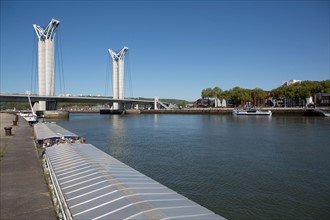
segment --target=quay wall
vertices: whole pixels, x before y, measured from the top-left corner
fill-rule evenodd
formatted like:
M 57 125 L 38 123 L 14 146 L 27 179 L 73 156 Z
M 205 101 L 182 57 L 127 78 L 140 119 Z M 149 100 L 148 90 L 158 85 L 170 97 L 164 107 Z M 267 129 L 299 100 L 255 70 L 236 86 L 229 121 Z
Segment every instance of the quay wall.
M 231 114 L 234 108 L 192 108 L 194 109 L 168 110 L 163 109 L 157 110 L 153 110 L 155 109 L 149 110 L 141 110 L 142 115 L 143 114 Z M 270 110 L 273 114 L 274 115 L 301 115 L 305 114 L 308 110 L 307 108 L 263 108 L 262 110 L 266 111 Z M 325 111 L 329 111 L 330 109 L 326 110 L 322 109 Z
M 142 114 L 231 114 L 234 108 L 191 108 L 187 109 L 173 109 L 169 110 L 163 109 L 153 110 L 155 109 L 147 110 L 140 110 L 141 115 Z M 310 109 L 306 108 L 262 108 L 262 110 L 266 111 L 270 110 L 273 114 L 274 115 L 280 115 L 284 116 L 289 115 L 295 116 L 303 115 Z M 98 110 L 84 110 L 82 111 L 69 111 L 71 115 L 71 113 L 100 113 L 100 111 Z M 330 113 L 330 108 L 316 108 L 323 111 L 327 113 Z
M 46 110 L 48 111 L 44 111 L 44 117 L 49 118 L 68 118 L 69 116 L 69 112 L 67 111 L 52 111 Z

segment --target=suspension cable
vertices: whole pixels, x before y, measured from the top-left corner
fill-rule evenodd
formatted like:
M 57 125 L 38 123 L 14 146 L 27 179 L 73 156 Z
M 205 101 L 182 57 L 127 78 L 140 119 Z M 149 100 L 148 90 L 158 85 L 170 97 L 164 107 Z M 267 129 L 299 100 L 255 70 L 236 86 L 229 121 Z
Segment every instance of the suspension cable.
M 61 63 L 60 66 L 61 72 L 60 74 L 62 78 L 63 90 L 64 95 L 66 92 L 65 85 L 65 81 L 64 66 L 63 59 L 62 44 L 62 38 L 60 29 L 62 28 L 59 28 L 59 42 L 60 46 L 59 44 L 60 52 L 60 59 Z
M 60 90 L 59 93 L 62 93 L 62 84 L 61 73 L 60 66 L 59 62 L 58 62 L 60 58 L 59 53 L 59 43 L 57 40 L 55 43 L 55 69 L 54 71 L 57 76 L 59 83 Z M 57 83 L 54 84 L 57 85 Z M 59 28 L 58 31 L 59 33 Z M 57 75 L 56 73 L 57 71 Z
M 35 59 L 34 66 L 35 67 L 34 70 L 34 93 L 38 95 L 37 88 L 39 88 L 38 79 L 39 75 L 38 77 L 38 47 L 36 43 L 35 45 L 35 50 L 34 55 Z M 38 39 L 35 34 L 35 41 L 34 41 L 35 43 L 38 42 Z
M 106 69 L 105 84 L 105 96 L 108 96 L 109 89 L 109 85 L 110 71 L 110 63 L 111 61 L 109 55 L 107 55 L 106 63 L 107 63 Z
M 36 53 L 35 49 L 36 45 L 36 38 L 34 33 L 33 41 L 32 56 L 31 74 L 30 89 L 31 93 L 34 93 L 35 85 L 35 74 L 36 76 L 35 71 L 35 59 Z

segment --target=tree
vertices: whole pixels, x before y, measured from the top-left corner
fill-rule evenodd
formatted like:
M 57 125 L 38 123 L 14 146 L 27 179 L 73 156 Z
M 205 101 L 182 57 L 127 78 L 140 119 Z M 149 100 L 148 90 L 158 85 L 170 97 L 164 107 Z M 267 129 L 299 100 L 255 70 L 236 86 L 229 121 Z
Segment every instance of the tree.
M 288 103 L 290 107 L 295 104 L 301 105 L 305 99 L 318 93 L 330 93 L 330 80 L 319 81 L 304 81 L 292 84 L 293 85 L 285 86 L 283 85 L 272 90 L 271 93 L 273 98 L 278 99 L 283 99 L 285 107 Z M 225 99 L 229 102 L 232 101 L 235 106 L 240 105 L 244 105 L 244 102 L 249 102 L 253 101 L 255 106 L 259 106 L 262 102 L 268 95 L 265 91 L 259 88 L 256 88 L 252 90 L 241 88 L 237 86 L 229 90 L 223 91 L 217 86 L 212 89 L 211 88 L 203 89 L 201 93 L 203 99 L 208 98 L 206 99 L 214 98 Z
M 232 98 L 236 103 L 236 105 L 241 105 L 243 107 L 245 102 L 252 101 L 252 98 L 250 90 L 241 88 L 239 87 L 234 87 L 231 92 L 232 92 Z
M 206 88 L 208 89 L 203 89 L 201 93 L 203 99 L 206 98 L 210 99 L 211 98 L 214 96 L 213 93 L 213 92 L 212 88 Z
M 0 102 L 0 109 L 2 110 L 11 109 L 22 110 L 30 109 L 30 106 L 28 102 Z
M 279 86 L 281 87 L 278 87 L 272 90 L 271 93 L 273 97 L 274 98 L 278 99 L 280 98 L 284 98 L 284 86 Z
M 231 100 L 232 98 L 232 94 L 231 90 L 226 90 L 224 91 L 223 91 L 221 95 L 223 99 L 227 100 Z
M 216 87 L 213 88 L 213 97 L 216 98 L 220 99 L 223 97 L 221 97 L 223 92 L 222 89 L 216 86 Z
M 275 98 L 306 98 L 312 96 L 313 96 L 317 93 L 324 92 L 330 92 L 330 80 L 326 80 L 321 82 L 313 81 L 304 81 L 292 84 L 293 85 L 285 86 L 281 86 L 272 90 L 272 93 Z
M 322 92 L 329 93 L 330 93 L 330 80 L 325 80 L 320 82 L 322 90 L 324 91 Z
M 251 90 L 251 93 L 253 100 L 255 106 L 259 106 L 261 101 L 263 101 L 266 97 L 267 99 L 267 93 L 263 90 L 259 88 L 254 88 L 256 89 Z
M 293 105 L 294 101 L 298 101 L 300 102 L 311 96 L 313 96 L 317 93 L 321 92 L 323 89 L 326 82 L 322 81 L 323 82 L 307 81 L 301 81 L 303 82 L 299 82 L 286 86 L 281 86 L 277 88 L 272 90 L 272 94 L 274 98 L 279 98 L 283 99 L 285 103 L 284 102 L 285 107 L 287 103 L 291 106 Z

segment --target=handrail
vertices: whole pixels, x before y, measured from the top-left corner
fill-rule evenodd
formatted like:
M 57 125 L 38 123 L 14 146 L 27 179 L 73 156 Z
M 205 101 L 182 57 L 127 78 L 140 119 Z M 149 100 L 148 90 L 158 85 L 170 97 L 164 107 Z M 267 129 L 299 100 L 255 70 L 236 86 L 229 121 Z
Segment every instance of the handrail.
M 60 210 L 62 215 L 62 219 L 65 220 L 73 220 L 71 213 L 66 202 L 62 192 L 60 188 L 57 180 L 54 174 L 54 172 L 51 164 L 49 161 L 48 156 L 46 151 L 45 155 L 45 159 L 48 167 L 49 173 L 50 178 L 52 183 L 55 194 L 58 201 L 59 207 L 60 205 Z

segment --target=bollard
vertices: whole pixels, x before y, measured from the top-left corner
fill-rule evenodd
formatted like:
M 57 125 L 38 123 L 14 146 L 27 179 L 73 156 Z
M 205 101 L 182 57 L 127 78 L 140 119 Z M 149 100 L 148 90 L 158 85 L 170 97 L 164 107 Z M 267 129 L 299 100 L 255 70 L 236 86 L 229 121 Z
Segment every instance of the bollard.
M 12 127 L 6 127 L 4 128 L 5 130 L 5 134 L 6 136 L 10 136 L 13 134 L 11 133 Z
M 13 126 L 17 126 L 17 120 L 14 120 L 13 122 Z

